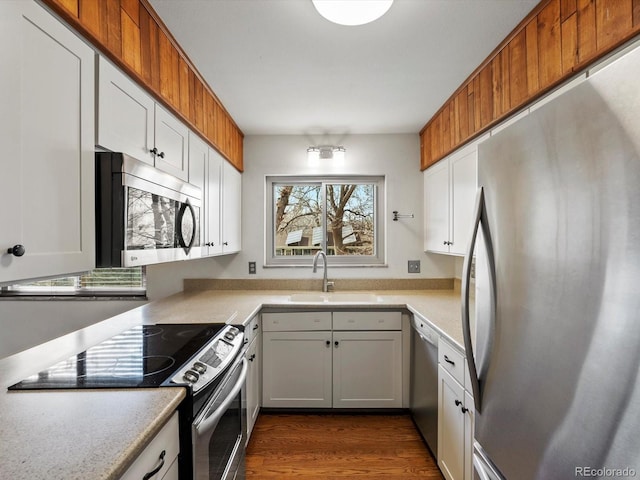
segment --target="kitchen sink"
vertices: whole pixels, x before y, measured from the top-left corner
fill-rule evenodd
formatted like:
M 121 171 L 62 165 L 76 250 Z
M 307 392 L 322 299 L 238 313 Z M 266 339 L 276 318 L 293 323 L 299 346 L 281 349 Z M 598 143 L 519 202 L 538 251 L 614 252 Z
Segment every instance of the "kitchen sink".
M 337 303 L 360 304 L 373 304 L 382 302 L 383 298 L 374 294 L 368 293 L 349 293 L 351 292 L 337 293 L 333 292 L 329 293 L 305 293 L 293 294 L 289 296 L 289 303 Z

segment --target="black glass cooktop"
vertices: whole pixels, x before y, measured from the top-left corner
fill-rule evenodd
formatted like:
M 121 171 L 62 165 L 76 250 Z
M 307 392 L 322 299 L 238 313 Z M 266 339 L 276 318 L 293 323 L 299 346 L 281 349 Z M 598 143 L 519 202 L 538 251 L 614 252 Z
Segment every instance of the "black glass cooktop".
M 221 330 L 226 325 L 214 324 L 160 324 L 136 326 L 32 376 L 10 387 L 8 390 L 106 388 L 157 387 L 170 378 L 172 374 Z

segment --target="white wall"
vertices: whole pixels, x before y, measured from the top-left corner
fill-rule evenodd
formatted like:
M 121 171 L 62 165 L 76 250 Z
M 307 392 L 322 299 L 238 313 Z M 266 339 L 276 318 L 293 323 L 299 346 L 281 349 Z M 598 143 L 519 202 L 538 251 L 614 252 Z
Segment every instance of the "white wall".
M 293 174 L 358 174 L 386 176 L 386 231 L 387 267 L 330 267 L 330 277 L 338 278 L 453 278 L 455 261 L 451 257 L 423 253 L 423 176 L 419 169 L 419 138 L 417 134 L 386 135 L 297 136 L 291 135 L 247 136 L 244 142 L 244 156 L 242 226 L 242 251 L 234 255 L 152 266 L 148 267 L 149 299 L 156 299 L 182 290 L 182 279 L 188 278 L 313 278 L 311 268 L 264 268 L 265 216 L 265 176 Z M 321 168 L 307 163 L 307 146 L 319 144 L 343 145 L 346 149 L 346 159 L 342 165 L 327 161 Z M 421 274 L 408 274 L 407 260 L 421 260 Z M 414 213 L 415 218 L 391 221 L 394 209 L 404 214 Z M 257 275 L 248 275 L 248 261 L 256 261 L 258 266 Z
M 0 359 L 5 357 L 113 316 L 143 304 L 143 301 L 93 300 L 56 300 L 52 301 L 42 300 L 31 301 L 19 300 L 1 300 L 0 305 Z

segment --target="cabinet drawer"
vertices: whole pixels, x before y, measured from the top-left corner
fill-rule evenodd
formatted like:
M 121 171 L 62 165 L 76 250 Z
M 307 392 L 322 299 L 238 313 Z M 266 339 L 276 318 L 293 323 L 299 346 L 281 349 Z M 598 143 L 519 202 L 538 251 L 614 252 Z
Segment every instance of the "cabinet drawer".
M 297 312 L 287 313 L 268 313 L 262 314 L 263 331 L 304 331 L 331 330 L 331 312 L 324 311 L 322 312 Z
M 178 412 L 176 412 L 167 423 L 151 441 L 121 478 L 121 480 L 140 479 L 144 477 L 147 473 L 152 471 L 159 465 L 161 453 L 165 451 L 164 460 L 164 466 L 151 479 L 162 479 L 172 466 L 178 455 L 179 449 Z
M 371 311 L 367 312 L 333 312 L 333 330 L 401 330 L 401 312 L 392 312 L 384 311 L 380 312 Z
M 464 356 L 445 341 L 441 341 L 439 344 L 438 354 L 439 360 L 439 364 L 457 380 L 462 385 L 464 385 Z
M 244 334 L 245 334 L 246 344 L 250 344 L 252 340 L 256 337 L 259 332 L 260 326 L 260 319 L 258 315 L 255 315 L 249 322 L 245 327 Z

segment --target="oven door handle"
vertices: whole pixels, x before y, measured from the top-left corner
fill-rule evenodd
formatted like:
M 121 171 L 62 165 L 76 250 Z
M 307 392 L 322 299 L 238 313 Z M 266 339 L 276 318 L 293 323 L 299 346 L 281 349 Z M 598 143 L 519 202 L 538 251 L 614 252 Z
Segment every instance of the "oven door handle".
M 195 427 L 196 434 L 199 436 L 204 436 L 215 427 L 227 409 L 244 385 L 248 368 L 248 364 L 246 358 L 242 358 L 242 369 L 239 378 L 229 394 L 221 404 L 214 412 Z

